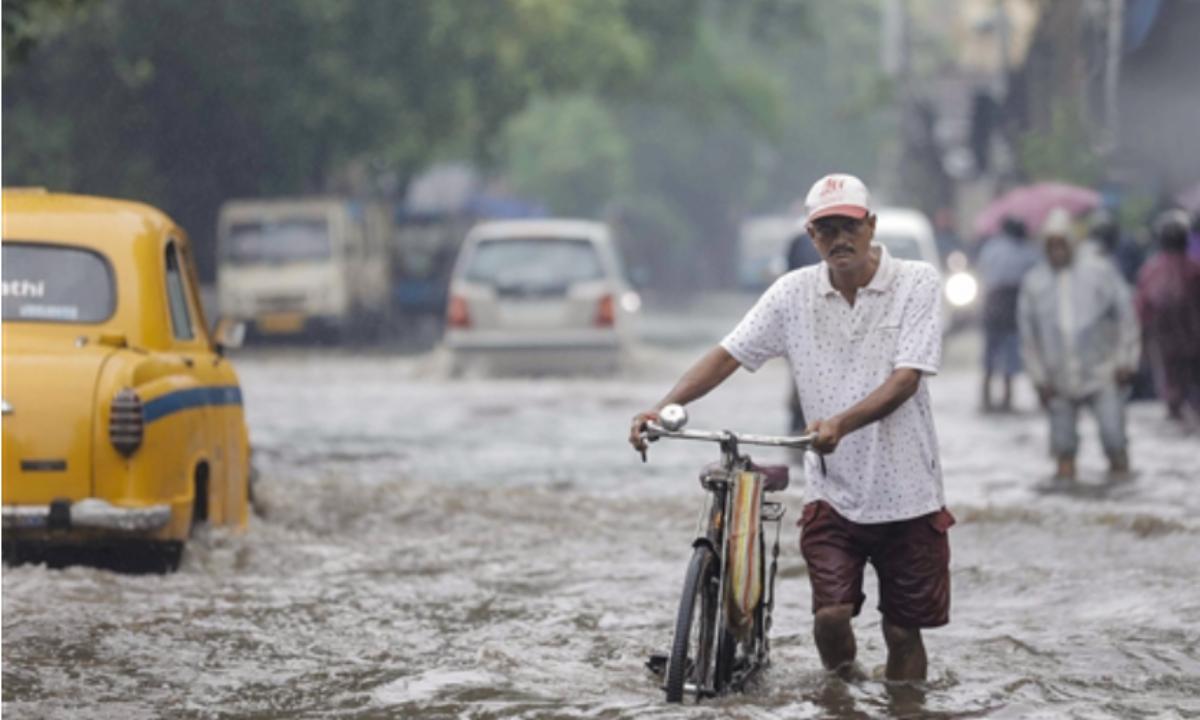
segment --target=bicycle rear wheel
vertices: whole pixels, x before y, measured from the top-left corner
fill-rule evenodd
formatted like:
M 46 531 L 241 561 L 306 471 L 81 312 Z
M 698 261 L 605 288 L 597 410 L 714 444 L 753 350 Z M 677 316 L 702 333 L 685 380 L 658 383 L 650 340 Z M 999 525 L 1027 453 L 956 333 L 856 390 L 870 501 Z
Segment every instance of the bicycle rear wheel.
M 712 690 L 715 671 L 714 655 L 719 596 L 719 561 L 710 548 L 702 546 L 696 548 L 689 564 L 678 611 L 672 647 L 667 669 L 666 702 L 682 702 L 686 690 L 691 690 L 698 699 Z

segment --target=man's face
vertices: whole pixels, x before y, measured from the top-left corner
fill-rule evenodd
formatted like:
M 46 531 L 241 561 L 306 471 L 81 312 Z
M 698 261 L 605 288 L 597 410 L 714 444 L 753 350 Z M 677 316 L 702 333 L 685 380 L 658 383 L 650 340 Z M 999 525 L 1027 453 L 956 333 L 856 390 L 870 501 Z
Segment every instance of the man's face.
M 821 256 L 834 272 L 842 273 L 856 271 L 870 262 L 870 247 L 874 234 L 876 219 L 874 215 L 869 215 L 862 219 L 857 219 L 846 216 L 829 216 L 808 223 L 806 227 L 808 233 Z
M 1061 268 L 1065 267 L 1070 263 L 1072 251 L 1070 244 L 1066 238 L 1060 235 L 1050 235 L 1045 240 L 1045 253 L 1050 264 L 1055 268 Z

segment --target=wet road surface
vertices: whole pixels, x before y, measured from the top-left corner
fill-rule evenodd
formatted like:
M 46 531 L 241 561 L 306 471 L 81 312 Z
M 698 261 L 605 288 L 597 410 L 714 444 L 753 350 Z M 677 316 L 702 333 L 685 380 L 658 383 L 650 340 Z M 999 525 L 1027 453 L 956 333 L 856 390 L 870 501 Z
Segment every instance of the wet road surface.
M 811 638 L 808 588 L 794 524 L 803 500 L 799 480 L 788 492 L 771 667 L 749 693 L 691 707 L 666 706 L 644 659 L 666 649 L 702 493 L 695 477 L 700 465 L 717 458 L 716 447 L 687 443 L 655 445 L 645 466 L 624 443 L 629 416 L 661 395 L 702 346 L 644 348 L 634 369 L 622 379 L 447 380 L 437 355 L 407 357 L 285 350 L 238 356 L 258 470 L 261 514 L 244 535 L 210 532 L 191 545 L 179 572 L 169 576 L 122 575 L 93 568 L 15 567 L 3 572 L 3 713 L 9 718 L 334 718 L 959 717 L 1200 717 L 1200 441 L 1163 421 L 1161 405 L 1139 404 L 1131 409 L 1132 458 L 1140 476 L 1128 487 L 1068 497 L 1039 495 L 1030 489 L 1049 475 L 1044 422 L 1023 395 L 1024 414 L 984 417 L 975 411 L 977 377 L 969 337 L 950 345 L 945 372 L 932 381 L 950 507 L 959 519 L 952 536 L 954 603 L 950 626 L 926 633 L 931 679 L 921 694 L 871 681 L 848 685 L 824 676 Z M 691 409 L 692 426 L 774 433 L 785 428 L 785 365 L 777 360 L 755 375 L 742 372 Z M 864 612 L 856 621 L 860 661 L 870 670 L 885 659 L 872 578 Z M 1085 420 L 1083 480 L 1099 484 L 1103 465 L 1091 422 Z M 787 457 L 764 450 L 760 461 Z

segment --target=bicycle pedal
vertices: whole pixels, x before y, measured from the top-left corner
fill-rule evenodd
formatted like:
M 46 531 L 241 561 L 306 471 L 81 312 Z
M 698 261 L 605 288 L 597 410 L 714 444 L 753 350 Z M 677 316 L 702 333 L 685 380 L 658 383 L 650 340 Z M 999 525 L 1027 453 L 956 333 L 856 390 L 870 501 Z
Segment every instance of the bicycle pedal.
M 669 659 L 668 655 L 658 654 L 652 654 L 645 663 L 645 667 L 654 674 L 661 676 L 665 675 Z

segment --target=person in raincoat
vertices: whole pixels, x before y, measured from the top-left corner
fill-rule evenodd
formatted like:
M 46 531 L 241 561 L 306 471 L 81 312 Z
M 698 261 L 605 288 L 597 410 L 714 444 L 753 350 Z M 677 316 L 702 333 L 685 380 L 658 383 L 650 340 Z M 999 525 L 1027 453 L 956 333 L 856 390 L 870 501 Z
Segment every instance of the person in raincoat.
M 1170 418 L 1181 419 L 1185 403 L 1200 417 L 1200 263 L 1187 256 L 1188 216 L 1181 211 L 1173 211 L 1160 218 L 1156 228 L 1160 251 L 1143 266 L 1138 277 L 1136 296 L 1136 308 L 1143 327 L 1145 343 L 1159 396 L 1165 400 Z
M 1051 448 L 1058 464 L 1051 487 L 1064 490 L 1076 482 L 1076 458 L 1079 441 L 1077 419 L 1080 408 L 1087 407 L 1096 419 L 1112 480 L 1127 479 L 1129 475 L 1124 393 L 1134 374 L 1140 351 L 1139 328 L 1129 290 L 1113 264 L 1088 252 L 1079 252 L 1079 239 L 1067 210 L 1058 207 L 1048 217 L 1041 231 L 1045 259 L 1024 277 L 1018 300 L 1018 320 L 1023 360 L 1049 418 Z

